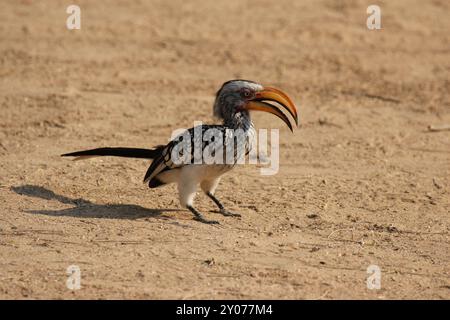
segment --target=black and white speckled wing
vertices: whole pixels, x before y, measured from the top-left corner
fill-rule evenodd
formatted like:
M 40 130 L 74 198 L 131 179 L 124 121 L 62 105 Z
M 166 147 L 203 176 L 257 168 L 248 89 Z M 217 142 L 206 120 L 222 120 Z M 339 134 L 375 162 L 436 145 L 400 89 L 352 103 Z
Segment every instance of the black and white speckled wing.
M 254 130 L 250 130 L 247 132 L 238 132 L 221 125 L 203 125 L 191 128 L 177 136 L 161 149 L 160 155 L 156 157 L 148 169 L 144 179 L 144 183 L 148 182 L 150 187 L 154 187 L 160 185 L 158 181 L 153 181 L 159 174 L 168 170 L 178 169 L 186 165 L 201 164 L 210 164 L 211 159 L 219 161 L 212 164 L 220 164 L 226 167 L 233 167 L 237 162 L 248 154 L 252 146 Z M 205 159 L 205 155 L 213 155 L 210 159 Z M 183 151 L 190 153 L 186 159 Z M 217 152 L 221 156 L 214 157 Z M 185 142 L 190 146 L 186 147 Z M 177 159 L 172 158 L 176 155 Z
M 194 127 L 189 129 L 172 140 L 165 146 L 161 148 L 160 155 L 154 159 L 152 163 L 148 169 L 144 178 L 144 183 L 152 184 L 152 179 L 162 172 L 169 170 L 177 169 L 187 165 L 193 164 L 195 159 L 194 146 L 201 146 L 201 150 L 203 151 L 205 147 L 208 147 L 209 141 L 203 141 L 203 136 L 206 130 L 213 128 L 220 130 L 225 130 L 224 126 L 216 125 L 201 125 L 203 126 Z M 179 160 L 185 155 L 182 154 L 183 148 L 183 143 L 189 143 L 191 147 L 187 148 L 191 153 L 190 158 L 186 161 Z M 182 138 L 187 132 L 190 141 L 183 140 Z M 200 130 L 201 134 L 194 134 L 194 129 Z M 179 156 L 178 160 L 172 158 L 174 154 Z

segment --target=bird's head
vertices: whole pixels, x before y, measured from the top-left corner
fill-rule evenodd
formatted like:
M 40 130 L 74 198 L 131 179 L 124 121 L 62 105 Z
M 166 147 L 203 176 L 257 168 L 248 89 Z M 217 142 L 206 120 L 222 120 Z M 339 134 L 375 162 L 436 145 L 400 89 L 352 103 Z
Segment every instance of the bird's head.
M 293 132 L 293 128 L 288 118 L 282 111 L 282 108 L 289 113 L 294 119 L 298 127 L 298 119 L 297 110 L 293 102 L 286 93 L 278 89 L 271 87 L 265 87 L 258 83 L 246 80 L 233 80 L 225 82 L 217 93 L 214 105 L 214 115 L 225 121 L 232 121 L 236 119 L 247 118 L 250 110 L 262 111 L 270 113 L 275 115 L 284 121 Z

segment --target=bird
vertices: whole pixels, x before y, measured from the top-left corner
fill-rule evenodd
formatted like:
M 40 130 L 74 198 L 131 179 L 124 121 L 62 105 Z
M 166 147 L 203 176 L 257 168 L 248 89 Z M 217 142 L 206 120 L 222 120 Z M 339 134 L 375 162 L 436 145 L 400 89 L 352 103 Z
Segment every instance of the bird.
M 95 157 L 106 156 L 147 159 L 152 161 L 144 177 L 144 181 L 150 189 L 160 187 L 173 183 L 177 184 L 180 205 L 192 212 L 194 220 L 208 224 L 220 224 L 215 220 L 209 220 L 194 207 L 194 200 L 199 186 L 204 193 L 213 201 L 218 208 L 219 213 L 225 216 L 238 217 L 242 215 L 227 210 L 220 200 L 216 197 L 215 192 L 221 178 L 224 174 L 234 168 L 236 164 L 252 150 L 256 130 L 251 118 L 251 111 L 260 111 L 270 113 L 281 119 L 293 133 L 293 126 L 285 113 L 289 114 L 295 121 L 298 128 L 298 114 L 296 106 L 291 98 L 283 91 L 274 87 L 264 86 L 258 82 L 240 79 L 226 81 L 217 92 L 213 106 L 213 114 L 221 123 L 207 125 L 201 124 L 184 131 L 164 145 L 158 145 L 150 149 L 119 147 L 105 147 L 62 154 L 63 157 L 75 157 L 74 160 L 81 160 Z M 207 156 L 224 161 L 207 162 Z

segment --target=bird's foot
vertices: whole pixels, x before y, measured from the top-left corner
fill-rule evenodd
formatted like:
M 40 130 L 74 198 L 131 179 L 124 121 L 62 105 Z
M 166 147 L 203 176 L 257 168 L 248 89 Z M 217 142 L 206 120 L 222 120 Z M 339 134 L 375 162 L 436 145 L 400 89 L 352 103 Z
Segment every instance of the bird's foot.
M 236 217 L 241 217 L 241 214 L 231 212 L 225 209 L 220 209 L 219 213 L 225 216 Z
M 200 222 L 207 224 L 219 224 L 219 222 L 217 221 L 212 220 L 208 220 L 205 218 L 204 218 L 202 214 L 194 208 L 192 206 L 188 205 L 187 208 L 194 214 L 194 218 L 193 219 Z
M 201 215 L 199 216 L 195 216 L 193 219 L 200 222 L 207 224 L 221 224 L 217 221 L 213 220 L 208 220 L 202 216 Z

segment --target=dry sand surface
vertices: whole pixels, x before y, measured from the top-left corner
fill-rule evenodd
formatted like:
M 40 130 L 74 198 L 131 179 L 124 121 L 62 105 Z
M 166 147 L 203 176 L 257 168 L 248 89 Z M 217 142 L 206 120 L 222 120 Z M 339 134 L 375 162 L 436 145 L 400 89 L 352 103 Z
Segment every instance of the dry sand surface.
M 205 298 L 332 299 L 450 298 L 450 186 L 450 131 L 429 132 L 428 125 L 450 125 L 450 6 L 447 0 L 378 2 L 382 11 L 382 30 L 368 31 L 366 8 L 372 1 L 115 1 L 76 1 L 81 8 L 81 30 L 66 29 L 66 1 L 2 0 L 0 15 L 0 299 L 76 298 L 201 299 Z M 212 104 L 215 92 L 225 80 L 242 77 L 278 87 L 289 93 L 299 106 L 302 128 L 291 134 L 282 122 L 267 114 L 254 114 L 254 123 L 261 128 L 280 128 L 280 172 L 275 176 L 260 176 L 258 167 L 245 165 L 225 175 L 216 193 L 231 210 L 242 213 L 242 218 L 223 217 L 212 211 L 215 205 L 200 193 L 196 205 L 208 218 L 220 220 L 220 227 L 193 222 L 191 213 L 179 207 L 175 185 L 151 190 L 141 182 L 150 161 L 110 158 L 73 162 L 58 156 L 62 153 L 101 146 L 149 147 L 166 142 L 175 128 L 191 127 L 196 120 L 213 123 Z M 81 290 L 66 289 L 67 266 L 76 264 L 81 270 Z M 368 265 L 379 265 L 382 275 L 380 290 L 369 290 L 366 285 Z

